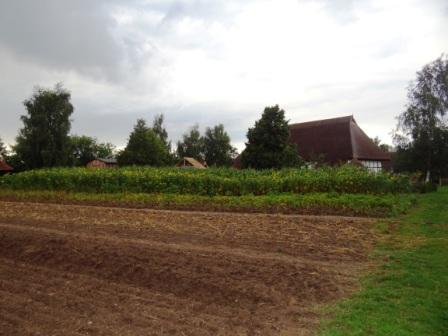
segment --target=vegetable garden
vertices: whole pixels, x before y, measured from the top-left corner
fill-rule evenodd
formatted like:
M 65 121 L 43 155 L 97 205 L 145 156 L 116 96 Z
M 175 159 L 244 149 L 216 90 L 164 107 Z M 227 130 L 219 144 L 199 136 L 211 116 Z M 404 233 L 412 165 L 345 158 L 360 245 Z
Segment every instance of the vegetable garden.
M 330 192 L 360 194 L 374 194 L 401 193 L 411 191 L 411 184 L 408 178 L 404 176 L 396 176 L 386 173 L 370 173 L 364 169 L 350 166 L 337 167 L 339 168 L 328 167 L 314 170 L 304 169 L 264 170 L 266 171 L 223 169 L 191 170 L 187 169 L 167 168 L 134 167 L 115 169 L 58 168 L 35 170 L 5 176 L 0 179 L 0 185 L 4 188 L 20 190 L 61 190 L 75 192 L 115 193 L 116 192 L 141 193 L 164 193 L 218 196 L 262 195 L 284 193 L 300 194 L 322 192 Z
M 387 173 L 373 174 L 364 169 L 351 166 L 329 167 L 314 170 L 302 169 L 266 170 L 262 171 L 250 170 L 218 169 L 197 170 L 170 168 L 132 167 L 113 169 L 60 168 L 34 170 L 12 175 L 6 175 L 0 178 L 0 198 L 6 200 L 29 200 L 51 202 L 168 209 L 258 212 L 299 213 L 310 214 L 330 214 L 380 217 L 394 215 L 405 211 L 415 202 L 415 197 L 409 193 L 412 189 L 412 184 L 406 176 L 395 176 Z

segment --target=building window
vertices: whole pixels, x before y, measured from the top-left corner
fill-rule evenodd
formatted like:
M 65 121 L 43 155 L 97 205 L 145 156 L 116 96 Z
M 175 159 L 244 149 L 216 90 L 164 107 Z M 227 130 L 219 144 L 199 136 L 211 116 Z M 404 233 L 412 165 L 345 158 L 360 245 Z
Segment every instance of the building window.
M 367 160 L 365 161 L 361 161 L 362 165 L 372 172 L 381 172 L 382 170 L 382 162 L 380 161 L 375 161 Z

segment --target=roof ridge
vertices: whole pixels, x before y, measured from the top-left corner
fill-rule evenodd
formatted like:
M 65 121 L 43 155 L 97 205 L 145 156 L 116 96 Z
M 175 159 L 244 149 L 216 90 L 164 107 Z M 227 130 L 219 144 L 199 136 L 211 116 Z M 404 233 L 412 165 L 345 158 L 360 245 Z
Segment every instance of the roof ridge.
M 332 118 L 329 118 L 317 120 L 313 120 L 304 122 L 289 124 L 290 127 L 299 126 L 316 125 L 314 124 L 333 122 L 343 121 L 347 121 L 349 122 L 352 120 L 356 122 L 354 119 L 353 115 L 349 115 L 345 116 Z

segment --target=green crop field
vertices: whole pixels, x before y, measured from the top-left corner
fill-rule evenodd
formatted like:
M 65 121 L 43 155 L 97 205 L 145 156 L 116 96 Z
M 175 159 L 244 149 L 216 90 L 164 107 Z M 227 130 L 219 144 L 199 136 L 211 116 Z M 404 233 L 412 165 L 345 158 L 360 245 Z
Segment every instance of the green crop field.
M 218 169 L 199 170 L 170 168 L 132 167 L 115 169 L 60 168 L 35 170 L 0 177 L 1 199 L 13 199 L 43 201 L 62 201 L 72 203 L 91 203 L 107 205 L 172 209 L 267 212 L 350 215 L 383 217 L 402 213 L 414 203 L 415 197 L 409 193 L 412 188 L 409 178 L 405 176 L 396 176 L 386 173 L 375 174 L 350 165 L 336 168 L 267 170 L 263 171 L 250 170 Z
M 11 189 L 24 190 L 61 190 L 75 192 L 89 192 L 112 193 L 118 192 L 147 193 L 168 193 L 217 196 L 264 195 L 268 194 L 289 193 L 299 194 L 321 192 L 330 192 L 360 194 L 378 194 L 410 192 L 411 188 L 410 180 L 405 176 L 396 176 L 385 173 L 373 174 L 364 169 L 348 166 L 337 168 L 325 168 L 312 170 L 302 169 L 267 170 L 263 171 L 247 170 L 221 169 L 193 170 L 188 169 L 139 167 L 110 169 L 62 168 L 34 170 L 6 176 L 0 178 L 0 186 Z
M 355 194 L 321 193 L 309 193 L 300 195 L 287 193 L 256 196 L 252 195 L 234 196 L 210 196 L 183 194 L 155 193 L 106 193 L 51 191 L 36 191 L 0 189 L 0 200 L 27 201 L 73 204 L 84 204 L 138 208 L 194 210 L 241 212 L 249 212 L 313 214 L 385 217 L 401 214 L 415 204 L 415 196 L 411 194 L 393 194 L 377 195 Z

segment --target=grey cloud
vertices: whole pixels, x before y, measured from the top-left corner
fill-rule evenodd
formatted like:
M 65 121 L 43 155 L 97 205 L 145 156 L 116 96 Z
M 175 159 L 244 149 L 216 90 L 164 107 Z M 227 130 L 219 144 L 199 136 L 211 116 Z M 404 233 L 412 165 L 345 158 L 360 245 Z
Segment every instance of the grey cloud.
M 221 41 L 214 40 L 210 30 L 211 25 L 217 24 L 225 28 L 229 28 L 232 24 L 237 12 L 243 7 L 255 1 L 253 0 L 239 2 L 235 0 L 221 1 L 216 1 L 194 0 L 190 1 L 182 0 L 176 0 L 172 1 L 151 1 L 141 7 L 142 11 L 150 11 L 159 13 L 162 17 L 160 21 L 156 23 L 147 21 L 143 19 L 137 21 L 132 28 L 134 32 L 138 34 L 144 32 L 147 38 L 156 45 L 163 45 L 183 49 L 200 49 L 204 51 L 209 55 L 216 56 L 222 51 Z M 184 30 L 179 36 L 178 25 L 183 19 L 190 19 L 200 25 L 195 29 L 187 34 Z
M 199 48 L 212 55 L 218 55 L 221 49 L 220 41 L 214 41 L 207 28 L 215 22 L 225 25 L 230 23 L 235 14 L 242 5 L 236 0 L 225 1 L 185 0 L 162 1 L 112 0 L 77 0 L 69 1 L 47 0 L 17 0 L 0 2 L 0 44 L 14 54 L 19 60 L 40 65 L 52 70 L 73 71 L 97 79 L 107 79 L 115 82 L 127 77 L 135 76 L 144 65 L 151 61 L 152 57 L 159 52 L 159 46 L 167 46 L 180 49 Z M 159 13 L 163 18 L 155 24 L 146 20 L 144 16 L 129 25 L 118 26 L 112 15 L 118 9 L 131 10 L 142 15 L 147 11 Z M 176 30 L 177 25 L 183 18 L 189 18 L 203 22 L 204 26 L 190 34 L 179 36 Z
M 151 53 L 142 49 L 145 39 L 144 33 L 134 34 L 119 33 L 117 24 L 112 15 L 113 10 L 117 7 L 124 5 L 137 5 L 133 1 L 79 0 L 69 1 L 47 0 L 0 1 L 0 45 L 12 52 L 18 60 L 43 66 L 54 71 L 73 71 L 89 77 L 117 81 L 131 72 L 137 73 Z
M 13 51 L 18 58 L 27 61 L 36 62 L 52 68 L 67 70 L 78 70 L 86 73 L 90 72 L 100 74 L 105 71 L 110 73 L 117 65 L 123 55 L 118 44 L 113 38 L 108 30 L 114 23 L 105 11 L 101 2 L 93 1 L 68 1 L 46 0 L 37 1 L 29 0 L 19 0 L 17 1 L 4 1 L 0 3 L 0 43 Z
M 0 0 L 0 51 L 2 75 L 0 79 L 0 136 L 11 143 L 21 125 L 19 115 L 25 113 L 21 101 L 29 95 L 33 84 L 51 85 L 60 80 L 79 86 L 73 92 L 75 109 L 72 133 L 96 136 L 102 141 L 109 141 L 123 146 L 137 118 L 142 117 L 151 122 L 156 113 L 164 113 L 170 138 L 175 141 L 194 123 L 199 122 L 201 129 L 223 122 L 234 143 L 244 142 L 247 130 L 261 114 L 264 106 L 247 106 L 237 101 L 224 103 L 220 102 L 201 104 L 190 103 L 188 98 L 183 99 L 185 106 L 175 106 L 168 100 L 163 107 L 155 107 L 152 98 L 159 102 L 166 95 L 170 99 L 169 87 L 170 63 L 169 54 L 166 59 L 164 52 L 177 53 L 184 49 L 198 48 L 209 56 L 226 58 L 220 40 L 214 40 L 209 30 L 214 24 L 220 25 L 225 29 L 231 27 L 237 14 L 247 5 L 256 4 L 258 0 L 239 1 L 235 0 L 72 0 L 68 1 L 52 0 Z M 401 77 L 398 82 L 386 81 L 344 88 L 344 78 L 338 80 L 339 86 L 331 87 L 322 86 L 309 89 L 310 96 L 318 98 L 291 97 L 289 106 L 279 101 L 293 123 L 309 119 L 354 113 L 356 117 L 370 123 L 380 122 L 402 111 L 395 111 L 405 93 Z M 369 10 L 373 0 L 297 0 L 302 2 L 315 1 L 323 5 L 329 16 L 342 25 L 357 21 L 357 11 Z M 412 41 L 411 36 L 403 41 L 387 41 L 378 46 L 368 46 L 369 54 L 385 58 L 402 52 Z M 436 21 L 447 9 L 446 0 L 433 0 L 429 5 Z M 179 34 L 178 23 L 187 17 L 201 24 L 191 32 Z M 112 15 L 122 10 L 137 14 L 129 24 L 118 25 Z M 2 48 L 13 54 L 20 62 L 12 71 L 5 74 L 5 54 Z M 90 89 L 98 91 L 98 95 L 82 95 Z M 156 20 L 149 20 L 145 13 L 156 13 Z M 148 103 L 148 109 L 141 109 L 143 99 Z M 80 77 L 70 78 L 72 72 L 81 73 Z M 35 67 L 40 69 L 32 74 L 30 69 Z M 130 108 L 117 107 L 121 103 Z M 110 79 L 105 84 L 101 79 Z M 399 76 L 395 72 L 390 78 Z M 139 108 L 133 108 L 133 104 L 138 104 Z

